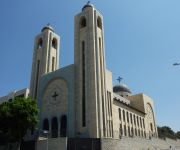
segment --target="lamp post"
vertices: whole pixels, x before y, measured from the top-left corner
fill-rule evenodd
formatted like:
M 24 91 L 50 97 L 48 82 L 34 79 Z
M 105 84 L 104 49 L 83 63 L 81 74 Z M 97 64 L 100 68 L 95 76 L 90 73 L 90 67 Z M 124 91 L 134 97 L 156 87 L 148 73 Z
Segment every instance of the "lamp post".
M 49 131 L 48 130 L 44 130 L 43 133 L 47 135 L 46 138 L 47 136 L 47 145 L 46 143 L 47 150 L 48 150 L 48 137 Z

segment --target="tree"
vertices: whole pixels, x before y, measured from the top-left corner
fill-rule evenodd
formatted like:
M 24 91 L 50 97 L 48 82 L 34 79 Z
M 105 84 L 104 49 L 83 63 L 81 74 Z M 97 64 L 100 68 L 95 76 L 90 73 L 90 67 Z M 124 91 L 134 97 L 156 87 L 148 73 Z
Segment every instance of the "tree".
M 177 139 L 180 139 L 180 131 L 177 131 L 176 134 L 175 134 Z
M 32 98 L 21 98 L 20 97 L 16 98 L 11 102 L 5 102 L 0 105 L 0 133 L 4 135 L 2 136 L 5 136 L 8 142 L 20 142 L 25 135 L 28 129 L 29 130 L 34 130 L 38 122 L 38 110 L 36 101 L 31 99 Z
M 175 136 L 175 135 L 174 131 L 169 127 L 168 126 L 164 126 L 162 127 L 158 127 L 158 134 L 160 138 L 164 138 L 167 137 L 173 139 L 177 138 Z

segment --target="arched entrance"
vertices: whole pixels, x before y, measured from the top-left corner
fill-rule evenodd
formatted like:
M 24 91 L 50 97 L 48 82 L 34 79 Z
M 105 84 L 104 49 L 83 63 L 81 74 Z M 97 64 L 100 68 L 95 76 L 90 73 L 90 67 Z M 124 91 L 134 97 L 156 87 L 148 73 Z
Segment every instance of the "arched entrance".
M 43 130 L 46 131 L 44 130 L 49 131 L 49 122 L 47 118 L 45 120 L 44 118 L 43 125 Z
M 52 138 L 57 138 L 58 136 L 58 122 L 56 117 L 54 117 L 51 122 L 51 126 Z
M 67 119 L 66 115 L 64 115 L 62 116 L 60 121 L 61 121 L 60 133 L 60 137 L 66 137 L 67 123 Z

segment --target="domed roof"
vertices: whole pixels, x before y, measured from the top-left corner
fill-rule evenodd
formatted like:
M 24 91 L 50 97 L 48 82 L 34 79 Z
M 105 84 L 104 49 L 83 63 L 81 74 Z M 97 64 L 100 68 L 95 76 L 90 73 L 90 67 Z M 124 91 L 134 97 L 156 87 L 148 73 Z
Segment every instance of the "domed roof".
M 113 92 L 117 93 L 118 92 L 126 92 L 131 93 L 130 89 L 124 84 L 118 84 L 113 87 Z
M 89 0 L 85 6 L 84 4 L 84 8 L 83 6 L 82 11 L 86 8 L 89 7 L 94 7 L 92 3 L 91 5 Z
M 42 28 L 41 32 L 42 32 L 46 29 L 48 29 L 52 31 L 53 33 L 54 31 L 54 29 L 50 26 L 49 22 L 47 25 Z

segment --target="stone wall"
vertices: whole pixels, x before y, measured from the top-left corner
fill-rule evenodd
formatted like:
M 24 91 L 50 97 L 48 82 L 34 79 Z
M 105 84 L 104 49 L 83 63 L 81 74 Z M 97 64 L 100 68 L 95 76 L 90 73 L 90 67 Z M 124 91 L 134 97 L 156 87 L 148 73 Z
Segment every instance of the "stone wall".
M 48 146 L 48 150 L 66 150 L 67 148 L 67 138 L 51 138 L 50 140 L 49 138 L 47 142 L 47 139 L 37 141 L 37 149 L 35 150 L 46 150 L 47 148 L 47 144 Z
M 180 149 L 180 140 L 176 140 L 166 139 L 165 140 L 159 139 L 154 138 L 150 140 L 148 139 L 144 139 L 136 137 L 137 138 L 127 138 L 123 137 L 122 139 L 101 139 L 101 146 L 102 150 L 120 150 L 118 149 L 125 150 L 166 150 L 170 149 L 170 146 L 173 149 Z

